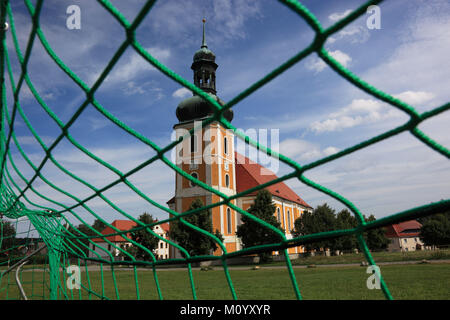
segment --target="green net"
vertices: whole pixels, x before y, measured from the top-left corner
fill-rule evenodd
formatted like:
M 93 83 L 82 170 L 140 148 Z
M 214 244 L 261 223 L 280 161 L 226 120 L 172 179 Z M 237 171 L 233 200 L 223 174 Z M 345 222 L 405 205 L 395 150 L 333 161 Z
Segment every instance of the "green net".
M 428 112 L 420 113 L 408 104 L 366 83 L 341 65 L 323 48 L 326 39 L 366 13 L 367 6 L 377 4 L 382 1 L 369 1 L 325 30 L 314 15 L 302 4 L 293 0 L 279 1 L 307 22 L 315 33 L 312 43 L 222 106 L 206 93 L 168 68 L 148 53 L 135 37 L 135 31 L 151 10 L 156 1 L 146 1 L 133 21 L 129 22 L 119 10 L 106 0 L 97 1 L 123 27 L 126 37 L 93 85 L 89 87 L 55 54 L 40 27 L 40 16 L 43 0 L 24 0 L 32 23 L 26 47 L 23 54 L 18 42 L 13 13 L 8 0 L 1 0 L 0 27 L 8 21 L 9 29 L 0 32 L 2 46 L 1 55 L 1 182 L 0 291 L 0 299 L 19 298 L 20 293 L 12 272 L 5 272 L 15 265 L 21 265 L 24 257 L 40 249 L 40 254 L 28 259 L 27 263 L 17 275 L 23 286 L 27 286 L 27 297 L 41 299 L 118 299 L 123 298 L 140 299 L 151 288 L 155 293 L 154 298 L 164 299 L 164 288 L 160 283 L 158 265 L 182 265 L 186 267 L 192 299 L 197 299 L 197 289 L 192 268 L 193 263 L 208 260 L 218 260 L 223 267 L 224 276 L 231 297 L 236 300 L 238 296 L 227 262 L 231 258 L 267 251 L 284 252 L 286 266 L 295 297 L 302 298 L 287 249 L 325 239 L 355 234 L 369 265 L 376 265 L 363 237 L 364 232 L 394 223 L 444 211 L 450 209 L 450 199 L 440 201 L 390 215 L 367 223 L 357 206 L 341 195 L 305 177 L 307 171 L 401 133 L 408 131 L 427 146 L 449 159 L 450 151 L 417 128 L 420 123 L 449 109 L 449 102 Z M 113 116 L 95 97 L 97 91 L 120 58 L 129 47 L 164 75 L 203 98 L 214 108 L 214 114 L 202 122 L 203 128 L 216 121 L 231 131 L 240 139 L 293 168 L 289 173 L 271 181 L 231 196 L 224 194 L 192 176 L 170 161 L 166 154 L 194 134 L 196 129 L 179 139 L 165 146 L 160 146 Z M 402 125 L 334 154 L 308 164 L 302 165 L 253 140 L 237 129 L 223 116 L 225 112 L 312 53 L 317 53 L 336 73 L 361 90 L 409 115 L 408 121 Z M 289 179 L 295 179 L 337 200 L 351 210 L 358 222 L 357 228 L 311 234 L 288 239 L 284 233 L 235 205 L 233 200 Z M 155 151 L 155 155 L 127 172 L 122 172 L 111 164 L 95 155 L 77 141 L 69 132 L 86 108 L 94 108 L 117 127 Z M 155 162 L 161 162 L 180 175 L 220 198 L 218 202 L 183 212 L 176 212 L 159 203 L 132 183 L 128 177 Z M 184 218 L 225 204 L 242 215 L 278 233 L 282 241 L 229 252 L 217 236 L 186 221 Z M 85 94 L 85 98 L 67 122 L 61 120 L 38 93 L 28 75 L 27 68 L 34 41 L 39 41 L 54 62 Z M 53 152 L 63 139 L 69 141 L 74 147 L 116 175 L 115 181 L 97 188 L 72 172 L 55 159 Z M 176 220 L 211 238 L 220 247 L 221 255 L 192 256 L 180 245 L 155 233 L 153 227 Z M 167 213 L 171 218 L 148 224 L 142 222 L 128 212 L 124 211 L 104 193 L 121 182 L 151 205 Z M 28 86 L 38 104 L 60 129 L 60 134 L 50 146 L 37 133 L 21 106 L 19 95 L 24 85 Z M 158 259 L 153 252 L 128 235 L 142 230 L 185 253 L 185 258 Z M 43 169 L 50 162 L 68 178 L 75 180 L 91 190 L 91 194 L 84 198 L 52 183 L 43 173 Z M 15 133 L 15 123 L 20 116 L 45 154 L 40 162 L 36 163 L 27 155 Z M 123 217 L 135 222 L 136 226 L 124 231 L 113 226 L 87 203 L 94 199 L 101 199 Z M 117 234 L 150 256 L 149 260 L 140 260 L 108 239 Z M 75 205 L 68 205 L 38 191 L 35 184 L 38 180 L 75 201 Z M 72 265 L 78 266 L 82 271 L 80 290 L 71 290 L 67 286 L 66 268 Z M 81 207 L 111 229 L 111 233 L 104 235 L 87 223 L 78 212 Z M 121 297 L 117 278 L 121 272 L 120 266 L 128 266 L 127 285 L 133 285 L 133 296 Z M 123 254 L 120 260 L 105 249 L 109 256 L 105 258 L 99 254 L 95 238 L 99 238 Z M 11 37 L 20 66 L 16 80 L 6 43 L 6 37 Z M 32 178 L 27 178 L 16 164 L 24 160 L 33 170 Z M 377 271 L 385 298 L 392 299 L 391 294 L 381 274 Z M 7 104 L 7 78 L 10 83 L 13 106 Z M 150 267 L 150 278 L 146 279 L 139 272 L 140 267 Z M 86 226 L 85 232 L 78 228 L 74 221 Z M 18 150 L 18 154 L 12 152 L 13 146 Z

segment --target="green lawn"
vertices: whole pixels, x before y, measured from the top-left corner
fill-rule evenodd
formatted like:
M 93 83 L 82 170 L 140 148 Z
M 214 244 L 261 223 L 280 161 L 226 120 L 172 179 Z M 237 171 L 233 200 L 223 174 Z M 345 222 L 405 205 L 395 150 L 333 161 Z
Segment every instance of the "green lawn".
M 420 261 L 424 259 L 429 260 L 435 260 L 450 259 L 450 249 L 441 249 L 443 250 L 400 252 L 372 252 L 371 254 L 376 263 L 383 262 L 410 261 Z M 291 261 L 293 265 L 304 265 L 315 264 L 319 265 L 324 264 L 349 264 L 360 263 L 367 260 L 361 252 L 357 254 L 346 254 L 338 256 L 325 256 L 303 257 Z M 284 264 L 284 262 L 274 262 L 273 265 Z
M 365 267 L 318 267 L 316 268 L 296 268 L 295 273 L 302 297 L 306 299 L 384 299 L 383 293 L 379 290 L 370 290 L 365 286 L 368 275 Z M 381 272 L 394 299 L 450 299 L 450 264 L 435 264 L 389 265 L 381 266 Z M 238 299 L 295 299 L 294 293 L 290 279 L 286 269 L 278 269 L 243 270 L 231 269 L 230 273 Z M 213 271 L 193 271 L 194 278 L 198 299 L 232 299 L 224 272 L 217 266 Z M 192 299 L 192 293 L 186 271 L 178 270 L 165 270 L 157 273 L 162 293 L 164 299 Z M 134 272 L 128 270 L 117 270 L 115 276 L 120 299 L 137 299 Z M 153 273 L 151 270 L 138 271 L 139 290 L 141 299 L 158 299 Z M 88 283 L 85 272 L 82 273 L 82 284 L 99 294 L 103 293 L 100 272 L 91 270 Z M 42 299 L 43 288 L 42 273 L 35 272 L 33 291 L 29 282 L 24 285 L 25 291 L 30 297 L 33 292 L 35 299 Z M 104 271 L 104 293 L 108 298 L 117 299 L 111 271 Z M 18 298 L 18 291 L 11 276 L 9 290 L 9 298 Z M 0 289 L 0 299 L 5 299 L 5 281 L 2 281 Z M 22 277 L 25 282 L 31 280 L 32 272 L 23 272 Z M 90 299 L 86 290 L 82 290 L 82 299 Z M 79 300 L 79 290 L 73 290 L 74 298 Z M 91 299 L 97 299 L 93 293 Z M 48 283 L 48 273 L 45 281 Z M 68 293 L 71 298 L 71 293 L 68 289 Z

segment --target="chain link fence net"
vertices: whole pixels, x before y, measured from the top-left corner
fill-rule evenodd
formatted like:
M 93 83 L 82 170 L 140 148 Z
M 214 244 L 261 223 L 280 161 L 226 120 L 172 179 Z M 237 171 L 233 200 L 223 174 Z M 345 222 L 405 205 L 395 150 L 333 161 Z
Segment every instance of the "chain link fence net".
M 375 221 L 366 221 L 357 206 L 341 195 L 305 177 L 305 172 L 404 132 L 408 132 L 426 145 L 446 158 L 450 157 L 450 151 L 417 128 L 424 121 L 450 109 L 449 102 L 422 114 L 406 103 L 368 84 L 337 62 L 323 46 L 327 38 L 344 28 L 366 12 L 368 6 L 378 4 L 382 1 L 368 1 L 325 30 L 316 17 L 302 3 L 292 0 L 280 1 L 308 24 L 315 34 L 312 43 L 222 106 L 217 101 L 153 57 L 136 39 L 135 31 L 153 8 L 155 1 L 146 1 L 133 21 L 128 21 L 121 12 L 107 0 L 98 0 L 99 4 L 109 13 L 124 30 L 126 37 L 93 85 L 89 86 L 63 62 L 53 50 L 40 26 L 40 14 L 44 0 L 24 1 L 28 12 L 31 29 L 25 51 L 21 50 L 17 36 L 14 15 L 8 0 L 1 0 L 0 26 L 9 23 L 9 28 L 0 32 L 2 46 L 1 55 L 1 175 L 0 297 L 4 299 L 19 299 L 20 293 L 11 272 L 5 272 L 32 252 L 41 249 L 40 254 L 29 259 L 18 276 L 24 287 L 28 298 L 45 299 L 140 299 L 147 283 L 138 273 L 138 267 L 149 267 L 156 299 L 164 299 L 164 291 L 158 278 L 157 266 L 180 265 L 186 266 L 192 298 L 198 299 L 192 264 L 200 261 L 215 260 L 221 263 L 230 295 L 234 300 L 239 297 L 229 270 L 227 260 L 266 251 L 278 251 L 284 253 L 286 267 L 295 297 L 300 300 L 302 296 L 288 253 L 288 248 L 326 239 L 354 234 L 369 265 L 376 265 L 362 235 L 365 231 L 398 222 L 445 211 L 450 208 L 450 198 L 389 215 Z M 193 177 L 171 161 L 165 155 L 193 134 L 196 130 L 165 146 L 160 146 L 115 117 L 94 96 L 122 55 L 130 48 L 166 76 L 206 100 L 214 109 L 214 114 L 202 122 L 203 128 L 216 121 L 233 132 L 236 137 L 289 166 L 292 171 L 274 180 L 234 195 L 229 196 Z M 253 140 L 237 129 L 223 116 L 225 111 L 236 106 L 240 102 L 303 59 L 316 52 L 324 62 L 343 78 L 366 93 L 404 112 L 410 117 L 404 124 L 339 152 L 305 165 L 300 164 Z M 289 179 L 295 179 L 337 200 L 350 209 L 359 222 L 356 228 L 305 235 L 288 239 L 285 234 L 268 223 L 253 216 L 234 204 L 233 200 Z M 72 136 L 70 130 L 86 108 L 94 108 L 106 119 L 135 139 L 139 140 L 155 152 L 154 156 L 127 172 L 123 172 L 87 149 Z M 219 197 L 222 201 L 184 212 L 176 212 L 157 202 L 130 181 L 129 176 L 156 162 L 161 162 L 173 171 Z M 215 235 L 187 222 L 184 218 L 221 205 L 227 205 L 238 213 L 255 221 L 279 234 L 282 241 L 230 252 Z M 27 65 L 33 53 L 33 42 L 41 43 L 50 58 L 85 94 L 85 98 L 68 121 L 62 121 L 37 91 L 27 72 Z M 95 187 L 56 160 L 53 152 L 63 139 L 116 176 L 115 181 L 101 187 Z M 192 256 L 177 243 L 154 232 L 154 226 L 176 220 L 215 241 L 222 252 L 218 255 Z M 150 205 L 166 212 L 171 218 L 147 224 L 119 208 L 113 199 L 106 196 L 107 191 L 119 183 L 124 184 Z M 28 117 L 21 106 L 20 93 L 26 85 L 30 89 L 38 107 L 60 128 L 60 134 L 49 146 L 33 127 L 34 120 Z M 132 233 L 146 232 L 184 253 L 185 259 L 158 259 L 153 251 L 133 239 Z M 68 178 L 75 180 L 90 190 L 92 194 L 83 198 L 53 183 L 42 171 L 49 162 Z M 136 224 L 128 230 L 119 230 L 87 204 L 91 199 L 101 199 L 125 219 L 132 220 Z M 40 162 L 36 162 L 26 152 L 16 134 L 15 125 L 20 118 L 34 136 L 34 142 L 46 154 Z M 147 253 L 150 259 L 141 261 L 110 239 L 114 236 L 121 236 L 128 242 Z M 121 296 L 117 279 L 122 265 L 127 266 L 131 275 L 127 283 L 133 285 L 133 296 Z M 67 287 L 66 267 L 76 264 L 83 272 L 79 291 Z M 75 204 L 69 205 L 36 190 L 37 181 L 73 200 Z M 81 208 L 112 230 L 109 234 L 103 234 L 85 221 L 77 210 Z M 8 36 L 12 39 L 21 70 L 14 70 L 6 43 Z M 377 270 L 383 294 L 388 300 L 393 298 L 381 274 Z M 19 168 L 18 162 L 26 162 L 34 173 L 28 178 Z M 100 239 L 121 254 L 120 258 L 99 245 L 94 239 Z M 11 96 L 14 103 L 8 106 L 7 95 Z M 7 92 L 6 80 L 10 82 L 11 92 Z

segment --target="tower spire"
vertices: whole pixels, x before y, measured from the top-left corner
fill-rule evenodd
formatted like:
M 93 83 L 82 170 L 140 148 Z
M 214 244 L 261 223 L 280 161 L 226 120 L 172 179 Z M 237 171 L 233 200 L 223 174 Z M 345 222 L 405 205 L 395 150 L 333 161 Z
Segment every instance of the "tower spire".
M 216 70 L 218 66 L 215 61 L 216 57 L 215 55 L 207 46 L 205 38 L 205 28 L 206 18 L 201 19 L 203 23 L 202 42 L 201 48 L 196 51 L 193 57 L 193 61 L 192 65 L 194 85 L 201 89 L 213 97 L 222 105 L 226 104 L 216 96 Z M 187 98 L 180 103 L 177 108 L 176 113 L 178 120 L 182 123 L 193 121 L 197 119 L 201 119 L 214 113 L 213 107 L 205 100 L 195 93 L 194 93 L 192 97 Z M 225 118 L 230 122 L 233 118 L 233 112 L 231 109 L 227 109 L 224 114 Z
M 205 27 L 206 19 L 204 18 L 202 19 L 203 25 L 203 32 L 202 43 L 201 48 L 207 48 L 207 46 L 205 38 Z

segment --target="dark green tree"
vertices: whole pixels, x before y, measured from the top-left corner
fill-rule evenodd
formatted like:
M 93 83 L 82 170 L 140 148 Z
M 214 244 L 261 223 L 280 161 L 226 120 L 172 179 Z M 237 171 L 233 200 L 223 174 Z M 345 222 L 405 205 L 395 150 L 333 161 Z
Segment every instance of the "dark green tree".
M 78 246 L 78 248 L 82 250 L 86 255 L 87 256 L 89 256 L 89 240 L 91 240 L 91 238 L 87 238 L 96 234 L 93 230 L 91 230 L 88 226 L 84 224 L 80 224 L 76 229 L 75 235 L 80 238 L 74 241 L 74 244 Z
M 358 224 L 357 220 L 353 214 L 351 214 L 349 210 L 343 208 L 336 216 L 335 226 L 336 230 L 349 229 L 355 228 Z M 334 239 L 333 248 L 335 250 L 345 251 L 349 251 L 359 247 L 357 239 L 355 235 L 350 235 L 346 236 L 340 237 Z
M 282 240 L 279 234 L 263 225 L 243 215 L 242 216 L 242 224 L 237 229 L 236 235 L 241 238 L 244 248 L 261 245 L 280 242 Z M 256 217 L 270 224 L 281 231 L 281 226 L 274 215 L 276 208 L 272 200 L 272 196 L 270 192 L 264 189 L 258 192 L 254 202 L 250 208 L 247 211 Z M 258 254 L 262 261 L 267 261 L 271 256 L 271 252 L 263 252 Z
M 385 228 L 382 227 L 374 229 L 367 230 L 369 231 L 364 232 L 364 238 L 369 250 L 373 251 L 377 251 L 384 250 L 389 246 L 390 241 L 386 236 L 385 232 L 386 234 Z M 368 218 L 364 217 L 365 221 L 368 222 L 374 221 L 377 219 L 372 215 L 371 214 Z
M 129 251 L 136 259 L 140 260 L 147 261 L 151 259 L 151 255 L 149 252 L 142 248 L 143 247 L 152 252 L 158 247 L 159 239 L 145 228 L 143 228 L 138 230 L 131 233 L 131 239 L 139 244 L 141 246 L 133 245 Z M 157 221 L 149 214 L 145 212 L 139 216 L 138 220 L 148 225 L 155 223 Z
M 335 210 L 331 208 L 328 204 L 324 203 L 323 205 L 320 205 L 311 212 L 304 211 L 301 217 L 297 218 L 294 224 L 295 227 L 294 232 L 295 237 L 301 236 L 323 232 L 335 230 L 336 224 Z M 333 248 L 335 245 L 334 239 L 327 239 L 325 240 L 317 241 L 313 243 L 309 243 L 305 244 L 305 248 L 309 251 L 314 249 L 317 250 L 329 248 Z
M 186 225 L 179 220 L 175 220 L 170 223 L 170 229 L 169 234 L 170 238 L 174 240 L 189 253 L 190 256 L 205 255 L 209 254 L 217 249 L 218 246 L 215 240 Z M 212 234 L 213 232 L 212 218 L 209 210 L 201 210 L 193 214 L 183 217 L 183 220 L 199 228 Z M 195 199 L 190 205 L 189 210 L 194 210 L 203 207 L 204 205 L 201 199 Z M 215 230 L 214 235 L 222 242 L 223 238 L 219 231 Z M 180 253 L 184 256 L 183 252 Z
M 107 225 L 99 219 L 96 219 L 93 224 L 92 227 L 98 231 L 101 232 L 107 227 Z
M 420 237 L 424 244 L 428 246 L 442 246 L 450 244 L 450 211 L 442 214 L 438 214 L 431 216 L 427 217 L 427 219 L 422 220 L 423 222 L 420 233 Z
M 16 248 L 16 243 L 15 245 L 16 239 L 16 230 L 13 224 L 9 221 L 4 220 L 0 220 L 0 232 L 1 230 L 0 236 L 1 236 L 0 240 L 1 244 L 0 249 L 0 256 L 10 255 L 14 253 Z
M 67 223 L 64 225 L 64 229 L 62 232 L 66 235 L 63 237 L 65 249 L 69 252 L 68 253 L 69 258 L 82 258 L 89 255 L 89 241 L 87 236 L 93 235 L 92 229 L 91 231 L 87 225 L 81 224 L 75 227 L 71 224 Z

